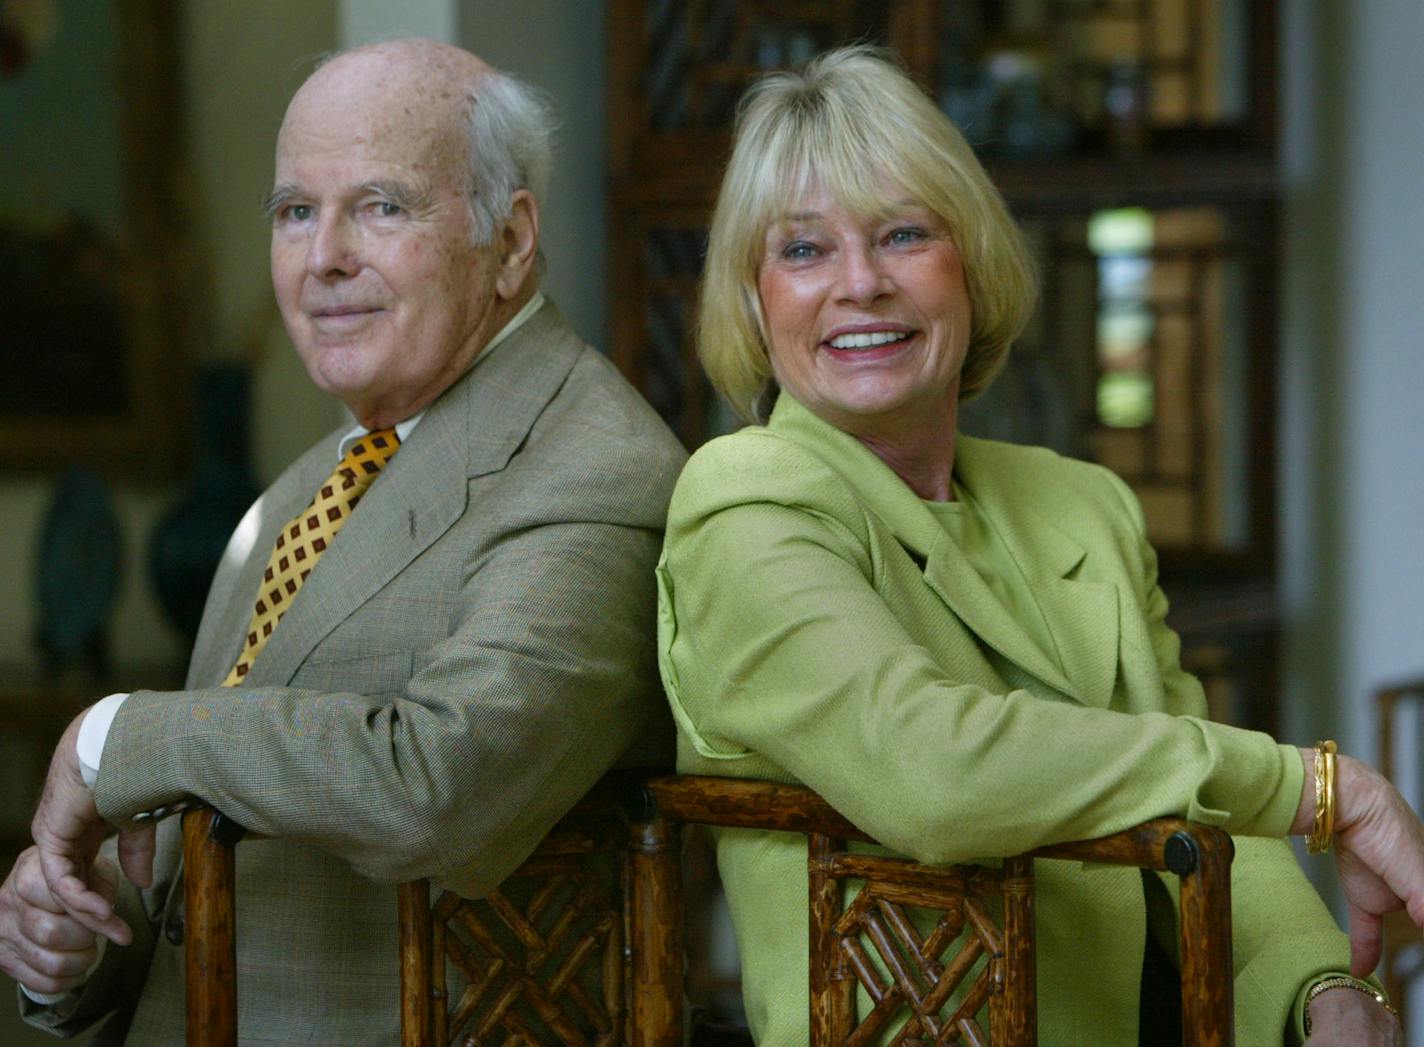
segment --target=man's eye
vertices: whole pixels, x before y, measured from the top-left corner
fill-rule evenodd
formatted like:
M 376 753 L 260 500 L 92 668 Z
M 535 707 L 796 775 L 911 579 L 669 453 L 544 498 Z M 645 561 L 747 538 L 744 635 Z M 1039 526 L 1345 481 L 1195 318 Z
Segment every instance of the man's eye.
M 375 206 L 375 211 L 381 217 L 394 217 L 402 213 L 402 207 L 388 201 L 380 201 Z
M 313 209 L 311 205 L 299 204 L 292 204 L 282 209 L 279 213 L 279 218 L 290 221 L 304 222 L 309 220 L 313 214 Z

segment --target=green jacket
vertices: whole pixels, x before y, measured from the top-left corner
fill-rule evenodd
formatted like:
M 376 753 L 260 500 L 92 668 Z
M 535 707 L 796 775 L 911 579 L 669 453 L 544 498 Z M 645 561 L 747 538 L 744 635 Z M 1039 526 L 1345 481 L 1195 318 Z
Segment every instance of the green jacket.
M 1007 856 L 1047 843 L 1111 833 L 1155 816 L 1180 815 L 1239 834 L 1233 884 L 1238 1043 L 1280 1045 L 1298 988 L 1316 973 L 1347 966 L 1348 946 L 1283 840 L 1298 805 L 1304 770 L 1297 751 L 1260 734 L 1206 722 L 1202 687 L 1181 668 L 1140 509 L 1127 487 L 1107 470 L 1036 449 L 959 437 L 955 475 L 993 521 L 1036 595 L 1059 652 L 1062 671 L 1009 618 L 919 497 L 857 440 L 828 425 L 783 393 L 769 424 L 711 442 L 692 457 L 675 490 L 660 569 L 660 669 L 679 730 L 680 771 L 806 783 L 862 828 L 899 852 L 933 864 Z M 1136 1044 L 1139 971 L 1147 925 L 1143 886 L 1137 871 L 1038 862 L 1039 1013 L 1043 1044 Z M 742 954 L 744 998 L 758 1043 L 795 1045 L 807 1042 L 806 846 L 801 836 L 728 830 L 718 837 L 718 857 Z

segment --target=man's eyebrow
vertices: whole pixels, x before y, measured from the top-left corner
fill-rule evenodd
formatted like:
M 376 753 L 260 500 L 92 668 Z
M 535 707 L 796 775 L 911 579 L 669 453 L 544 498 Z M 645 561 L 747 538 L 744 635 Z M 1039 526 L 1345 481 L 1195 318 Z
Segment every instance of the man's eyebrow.
M 395 180 L 377 180 L 366 184 L 361 187 L 363 191 L 377 194 L 406 211 L 418 211 L 429 207 L 431 202 L 431 193 L 428 187 Z
M 262 209 L 264 214 L 269 220 L 274 219 L 278 212 L 291 200 L 301 195 L 298 189 L 295 185 L 284 183 L 276 186 L 265 196 L 262 202 Z
M 406 211 L 417 211 L 428 209 L 432 204 L 432 193 L 428 187 L 395 180 L 378 179 L 358 186 L 352 190 L 355 195 L 376 194 Z M 274 219 L 281 210 L 295 199 L 302 199 L 308 195 L 299 187 L 290 183 L 283 183 L 274 187 L 262 201 L 262 210 L 269 220 Z

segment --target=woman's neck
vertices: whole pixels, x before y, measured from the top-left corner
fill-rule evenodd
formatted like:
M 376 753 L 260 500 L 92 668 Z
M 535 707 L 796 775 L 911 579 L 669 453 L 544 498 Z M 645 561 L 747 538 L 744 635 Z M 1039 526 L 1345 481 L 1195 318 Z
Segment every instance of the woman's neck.
M 888 429 L 878 426 L 872 430 L 852 433 L 887 465 L 922 499 L 933 501 L 954 501 L 952 481 L 956 442 L 957 403 L 951 402 L 948 410 Z

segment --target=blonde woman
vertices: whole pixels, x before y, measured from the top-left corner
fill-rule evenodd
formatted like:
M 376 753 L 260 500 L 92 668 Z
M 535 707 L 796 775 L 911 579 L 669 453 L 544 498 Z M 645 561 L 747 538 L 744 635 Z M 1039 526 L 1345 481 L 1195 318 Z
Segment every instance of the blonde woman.
M 752 425 L 697 452 L 677 485 L 660 570 L 662 676 L 679 728 L 680 770 L 805 783 L 886 845 L 926 863 L 950 863 L 1014 854 L 1046 843 L 1109 833 L 1159 815 L 1180 815 L 1236 834 L 1233 882 L 1238 1044 L 1316 1044 L 1391 1044 L 1398 1024 L 1367 976 L 1379 956 L 1379 914 L 1407 903 L 1417 922 L 1424 914 L 1424 831 L 1395 789 L 1362 763 L 1340 756 L 1333 841 L 1352 915 L 1348 942 L 1302 875 L 1284 837 L 1313 830 L 1317 752 L 1207 721 L 1201 685 L 1182 670 L 1137 501 L 1107 470 L 1036 449 L 971 439 L 956 430 L 958 404 L 988 386 L 1034 305 L 1035 281 L 1015 226 L 962 137 L 890 60 L 856 47 L 825 55 L 799 74 L 773 74 L 748 93 L 711 229 L 698 346 L 709 377 Z M 1038 862 L 1040 1042 L 1104 1046 L 1137 1044 L 1143 956 L 1174 936 L 1170 885 L 1135 871 Z M 808 1041 L 805 839 L 786 834 L 723 830 L 717 851 L 743 956 L 746 1005 L 758 1043 L 796 1046 Z

